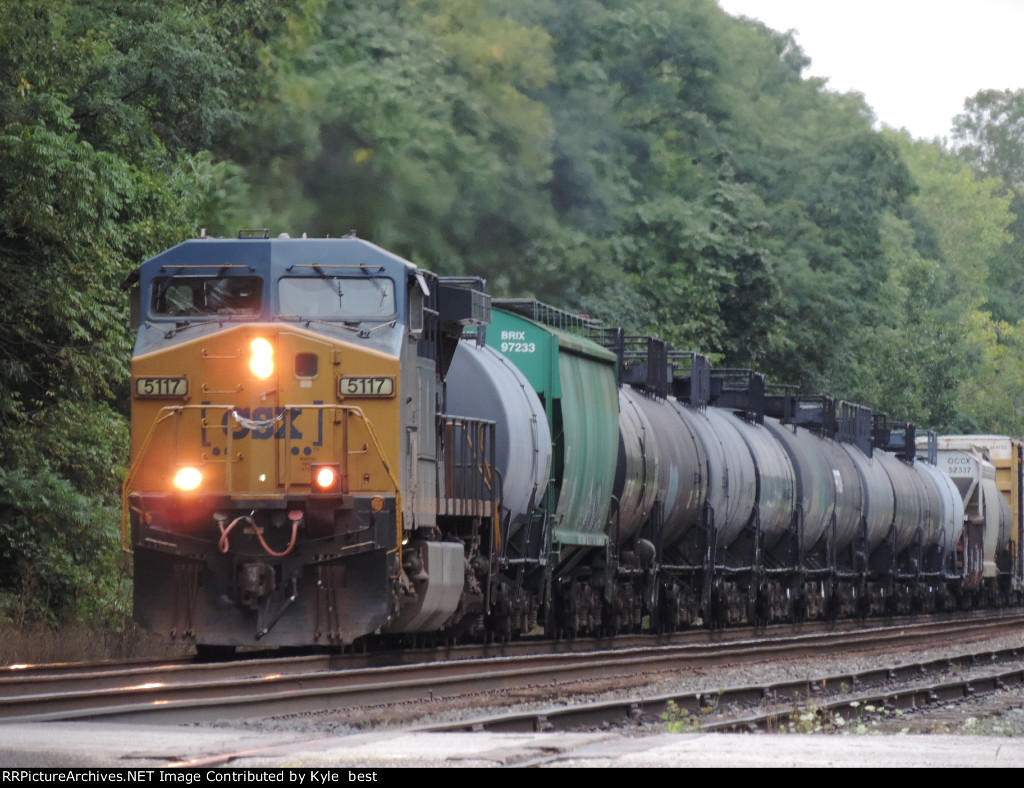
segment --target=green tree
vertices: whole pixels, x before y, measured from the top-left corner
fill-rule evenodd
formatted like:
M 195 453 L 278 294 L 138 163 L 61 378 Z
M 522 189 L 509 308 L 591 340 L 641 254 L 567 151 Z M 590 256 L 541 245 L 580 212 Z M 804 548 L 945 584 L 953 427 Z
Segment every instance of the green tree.
M 1024 323 L 1015 325 L 993 320 L 986 314 L 975 312 L 970 315 L 964 327 L 968 350 L 972 358 L 977 361 L 970 374 L 961 378 L 962 425 L 965 431 L 988 432 L 1021 436 L 1024 432 Z
M 1016 219 L 1011 230 L 1012 236 L 989 262 L 988 296 L 986 306 L 997 320 L 1015 322 L 1024 318 L 1024 90 L 983 90 L 965 101 L 964 112 L 955 118 L 953 139 L 958 155 L 984 175 L 1001 181 L 1007 194 L 1012 197 L 1011 209 Z
M 894 145 L 871 128 L 872 116 L 861 95 L 831 93 L 821 81 L 803 77 L 808 61 L 790 35 L 772 31 L 749 19 L 724 27 L 727 56 L 723 61 L 722 80 L 728 116 L 720 125 L 736 179 L 752 188 L 763 206 L 758 215 L 761 240 L 781 295 L 777 313 L 778 326 L 764 370 L 778 380 L 798 384 L 806 391 L 830 393 L 872 405 L 878 395 L 879 362 L 888 345 L 882 328 L 899 322 L 885 296 L 889 271 L 882 226 L 887 216 L 902 213 L 915 186 Z
M 110 551 L 116 548 L 117 499 L 128 439 L 124 416 L 118 405 L 126 394 L 130 345 L 122 280 L 138 261 L 194 232 L 196 211 L 216 179 L 207 148 L 239 123 L 256 92 L 258 73 L 252 72 L 266 27 L 260 2 L 118 3 L 111 0 L 0 0 L 0 189 L 0 275 L 6 290 L 0 302 L 0 501 L 0 592 L 22 612 L 48 618 L 77 612 L 75 597 L 105 585 L 97 579 L 111 567 Z
M 547 79 L 550 71 L 547 34 L 486 13 L 488 3 L 327 0 L 305 24 L 306 47 L 273 64 L 278 74 L 273 97 L 258 107 L 256 135 L 238 142 L 232 156 L 243 165 L 249 200 L 214 225 L 220 231 L 273 218 L 284 232 L 337 235 L 354 228 L 360 235 L 443 273 L 469 272 L 499 279 L 519 263 L 517 251 L 539 234 L 549 212 L 540 187 L 549 177 L 550 122 L 545 109 L 524 92 Z
M 904 210 L 904 220 L 891 215 L 883 225 L 887 259 L 890 265 L 889 284 L 884 294 L 900 321 L 892 325 L 892 347 L 899 348 L 900 357 L 890 362 L 883 380 L 894 381 L 879 393 L 881 406 L 936 429 L 953 430 L 964 428 L 964 413 L 971 411 L 973 421 L 980 411 L 965 401 L 960 382 L 982 373 L 983 355 L 970 350 L 967 326 L 979 319 L 974 315 L 985 305 L 988 293 L 989 265 L 1010 238 L 1007 229 L 1014 220 L 1009 210 L 1010 202 L 997 179 L 980 177 L 973 169 L 934 142 L 913 141 L 906 133 L 884 132 L 898 148 L 918 188 Z
M 727 114 L 719 77 L 723 56 L 718 35 L 726 19 L 712 2 L 592 0 L 588 2 L 534 2 L 518 4 L 513 13 L 525 24 L 540 24 L 553 37 L 555 76 L 535 95 L 549 107 L 555 126 L 552 177 L 548 190 L 558 224 L 591 240 L 583 251 L 592 257 L 579 269 L 603 272 L 598 278 L 570 278 L 570 306 L 600 315 L 606 302 L 616 303 L 615 313 L 630 330 L 657 334 L 682 347 L 696 347 L 736 362 L 753 364 L 766 356 L 776 324 L 772 308 L 779 293 L 759 236 L 759 200 L 731 171 L 718 125 Z M 632 308 L 622 309 L 623 296 L 632 301 Z
M 989 246 L 999 236 L 999 212 L 946 157 L 929 157 L 872 128 L 873 116 L 859 93 L 838 94 L 803 74 L 809 62 L 792 37 L 748 20 L 732 20 L 711 0 L 522 0 L 518 3 L 460 0 L 307 0 L 291 18 L 291 35 L 266 54 L 275 87 L 257 107 L 256 123 L 218 151 L 244 167 L 222 160 L 217 174 L 234 178 L 207 209 L 207 224 L 221 233 L 273 219 L 289 232 L 339 233 L 351 230 L 443 273 L 481 273 L 497 295 L 534 296 L 716 355 L 724 364 L 757 366 L 775 379 L 883 407 L 895 416 L 958 418 L 952 372 L 964 347 L 954 336 L 963 315 L 999 302 L 993 283 L 1002 259 Z M 955 354 L 942 369 L 944 347 Z M 987 288 L 969 273 L 990 277 Z
M 1024 186 L 1024 89 L 1013 90 L 983 90 L 965 100 L 963 112 L 954 118 L 953 138 L 960 156 L 990 177 L 998 177 L 1011 186 Z

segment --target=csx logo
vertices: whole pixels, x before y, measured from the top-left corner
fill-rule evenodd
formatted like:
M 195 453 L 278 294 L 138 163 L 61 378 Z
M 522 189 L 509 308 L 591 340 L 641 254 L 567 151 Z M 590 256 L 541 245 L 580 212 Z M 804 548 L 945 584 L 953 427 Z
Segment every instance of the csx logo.
M 300 408 L 262 407 L 253 409 L 241 407 L 222 411 L 220 427 L 208 427 L 208 414 L 204 409 L 202 416 L 202 446 L 211 448 L 215 457 L 222 449 L 213 446 L 210 438 L 219 435 L 226 437 L 230 433 L 232 442 L 250 438 L 257 440 L 282 440 L 286 438 L 294 444 L 291 448 L 292 454 L 311 454 L 313 448 L 323 446 L 323 410 L 316 408 L 315 436 L 310 445 L 300 446 L 301 442 L 310 443 L 303 431 L 309 432 L 314 426 L 312 414 L 303 418 L 304 410 Z M 317 401 L 315 405 L 323 404 Z
M 237 408 L 230 413 L 225 413 L 221 424 L 226 428 L 229 424 L 229 415 L 239 428 L 232 433 L 232 438 L 237 441 L 250 435 L 254 439 L 284 439 L 286 426 L 289 431 L 288 437 L 293 440 L 302 439 L 302 433 L 295 425 L 296 420 L 302 413 L 301 409 L 291 409 L 264 407 L 253 409 L 250 416 L 250 408 Z

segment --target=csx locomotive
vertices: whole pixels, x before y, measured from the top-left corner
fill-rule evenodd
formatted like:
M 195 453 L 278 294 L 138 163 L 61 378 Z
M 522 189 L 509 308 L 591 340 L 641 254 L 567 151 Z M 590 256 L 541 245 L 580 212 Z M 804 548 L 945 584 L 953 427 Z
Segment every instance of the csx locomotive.
M 711 368 L 706 358 L 529 300 L 491 300 L 480 279 L 440 277 L 359 238 L 270 238 L 266 232 L 187 241 L 143 263 L 130 278 L 136 340 L 132 364 L 131 462 L 124 486 L 123 540 L 134 561 L 134 616 L 143 627 L 197 647 L 347 645 L 380 638 L 498 638 L 541 632 L 552 637 L 901 612 L 1020 601 L 1021 444 L 987 436 L 937 439 L 861 407 L 768 384 L 753 371 Z

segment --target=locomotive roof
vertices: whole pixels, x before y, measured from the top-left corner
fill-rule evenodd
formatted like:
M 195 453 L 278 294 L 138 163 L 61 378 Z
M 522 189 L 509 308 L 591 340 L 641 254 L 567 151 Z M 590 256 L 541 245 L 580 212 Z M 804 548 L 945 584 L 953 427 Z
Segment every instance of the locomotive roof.
M 325 265 L 379 268 L 394 276 L 401 272 L 411 273 L 417 270 L 416 265 L 365 240 L 352 237 L 334 238 L 243 237 L 229 239 L 205 237 L 185 241 L 145 261 L 136 273 L 167 267 L 217 267 L 233 264 L 249 265 L 273 276 L 283 275 L 294 266 Z

